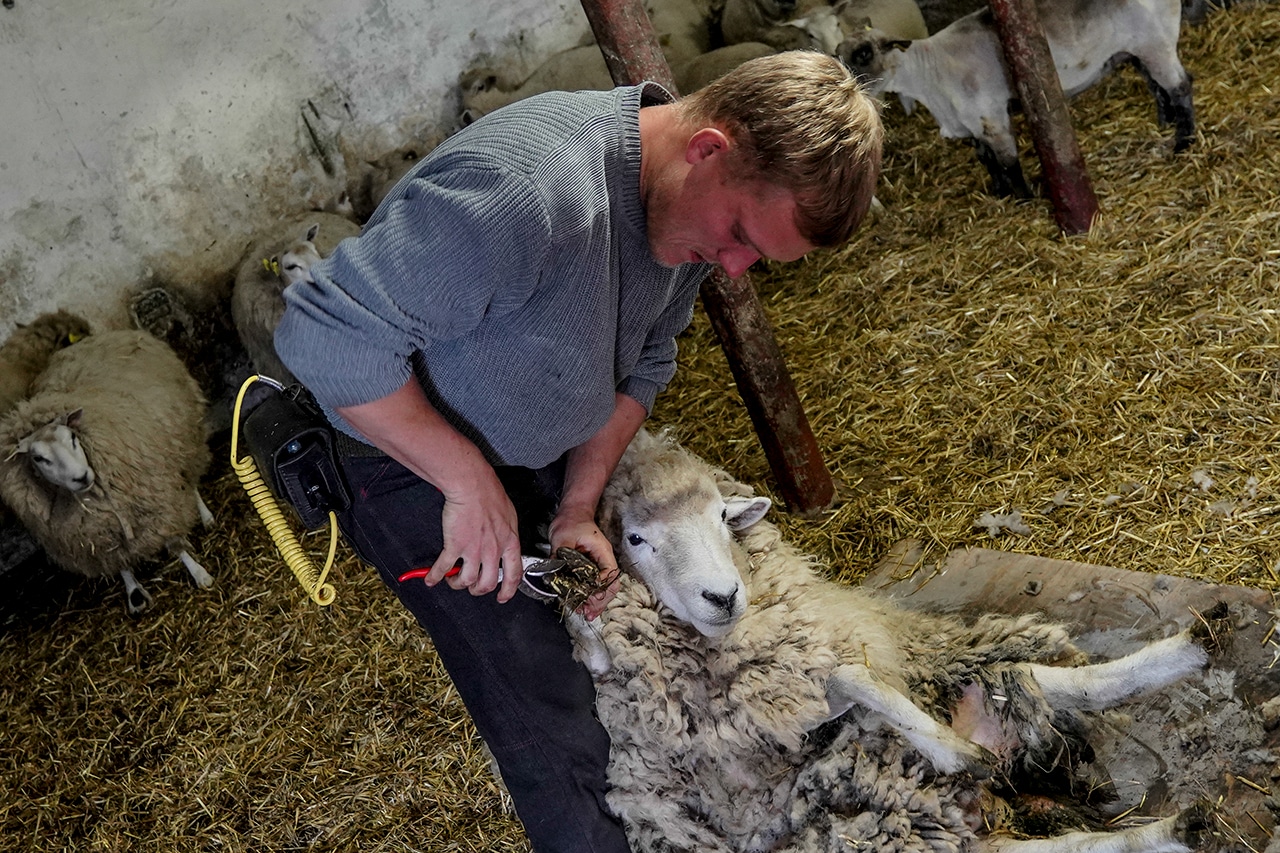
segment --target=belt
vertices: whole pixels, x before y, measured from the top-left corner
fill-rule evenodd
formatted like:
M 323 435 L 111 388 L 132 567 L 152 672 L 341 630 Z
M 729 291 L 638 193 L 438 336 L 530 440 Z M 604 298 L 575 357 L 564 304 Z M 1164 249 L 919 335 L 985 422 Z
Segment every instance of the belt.
M 387 455 L 376 447 L 355 439 L 339 429 L 334 428 L 336 438 L 335 447 L 340 457 L 375 457 Z

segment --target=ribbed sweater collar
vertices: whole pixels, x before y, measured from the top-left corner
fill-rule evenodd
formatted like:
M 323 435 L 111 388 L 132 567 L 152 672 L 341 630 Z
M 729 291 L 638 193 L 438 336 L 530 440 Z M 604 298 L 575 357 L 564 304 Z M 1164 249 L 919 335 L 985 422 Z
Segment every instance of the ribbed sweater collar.
M 675 99 L 666 89 L 657 83 L 646 82 L 639 85 L 620 89 L 620 112 L 622 119 L 622 168 L 618 171 L 614 197 L 620 201 L 619 214 L 628 227 L 647 241 L 647 224 L 640 185 L 642 152 L 639 125 L 639 110 L 643 107 L 671 103 Z

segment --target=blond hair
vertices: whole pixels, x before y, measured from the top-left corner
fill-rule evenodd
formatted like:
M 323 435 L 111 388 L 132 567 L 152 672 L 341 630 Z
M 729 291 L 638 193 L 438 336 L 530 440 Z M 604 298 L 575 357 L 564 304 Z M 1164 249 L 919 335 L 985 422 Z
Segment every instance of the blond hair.
M 689 126 L 714 124 L 731 136 L 738 151 L 742 180 L 761 180 L 791 191 L 797 202 L 796 225 L 803 238 L 820 247 L 844 243 L 864 218 L 871 203 L 880 169 L 884 134 L 878 105 L 839 60 L 817 51 L 788 51 L 747 61 L 729 73 L 679 101 L 683 121 Z

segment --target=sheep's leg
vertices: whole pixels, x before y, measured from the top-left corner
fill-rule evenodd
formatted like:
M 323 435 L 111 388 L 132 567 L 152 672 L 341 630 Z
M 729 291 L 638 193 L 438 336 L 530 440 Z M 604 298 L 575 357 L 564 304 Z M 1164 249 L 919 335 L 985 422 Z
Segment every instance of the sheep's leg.
M 1133 63 L 1146 80 L 1149 89 L 1156 101 L 1158 123 L 1162 126 L 1174 125 L 1175 130 L 1175 152 L 1183 151 L 1195 141 L 1195 127 L 1191 77 L 1177 59 L 1175 46 L 1157 50 L 1143 58 L 1134 58 Z
M 953 773 L 963 770 L 978 771 L 986 775 L 985 766 L 992 757 L 979 745 L 966 740 L 919 708 L 903 693 L 882 681 L 871 669 L 861 664 L 847 664 L 838 668 L 827 682 L 826 693 L 831 720 L 855 706 L 864 707 L 878 714 L 929 760 L 940 773 Z
M 612 667 L 611 655 L 595 627 L 583 616 L 576 611 L 566 614 L 564 623 L 575 645 L 575 655 L 584 665 L 594 678 L 599 678 L 605 675 Z
M 1205 804 L 1196 804 L 1177 815 L 1145 825 L 1112 832 L 1073 832 L 1053 838 L 1022 840 L 993 836 L 985 839 L 980 848 L 987 853 L 1189 853 L 1199 846 L 1201 836 L 1208 827 L 1210 807 Z
M 200 521 L 203 527 L 207 528 L 212 526 L 215 518 L 200 495 L 198 491 L 195 491 L 195 498 Z
M 975 136 L 971 141 L 976 151 L 979 160 L 987 170 L 991 178 L 991 191 L 993 195 L 1000 197 L 1030 198 L 1032 194 L 1026 182 L 1015 149 L 1011 156 L 1007 151 L 1001 152 L 989 142 Z
M 1105 663 L 1075 667 L 1059 667 L 1036 664 L 1030 664 L 1031 671 L 1050 705 L 1057 709 L 1103 710 L 1130 700 L 1144 693 L 1170 685 L 1202 669 L 1210 658 L 1204 647 L 1186 631 L 1172 637 L 1150 644 L 1127 656 Z
M 127 612 L 131 615 L 136 615 L 145 611 L 152 603 L 152 596 L 137 580 L 131 570 L 125 569 L 120 572 L 126 591 L 126 604 Z
M 199 588 L 205 589 L 209 588 L 213 585 L 214 580 L 210 574 L 184 549 L 179 551 L 178 558 L 186 568 Z

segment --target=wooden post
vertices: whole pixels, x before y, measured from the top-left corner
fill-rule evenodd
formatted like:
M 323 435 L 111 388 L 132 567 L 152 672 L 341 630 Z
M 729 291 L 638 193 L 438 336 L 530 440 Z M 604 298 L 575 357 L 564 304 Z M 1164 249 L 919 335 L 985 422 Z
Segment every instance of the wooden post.
M 1068 234 L 1087 233 L 1099 208 L 1077 141 L 1051 53 L 1032 0 L 988 0 L 1010 72 L 1014 80 L 1042 167 L 1047 189 L 1060 230 Z
M 725 353 L 776 480 L 780 495 L 793 512 L 812 515 L 832 505 L 835 488 L 757 295 L 747 275 L 731 280 L 717 269 L 701 287 L 701 299 Z M 630 86 L 646 80 L 656 82 L 678 95 L 677 88 L 641 0 L 580 0 L 615 83 Z

